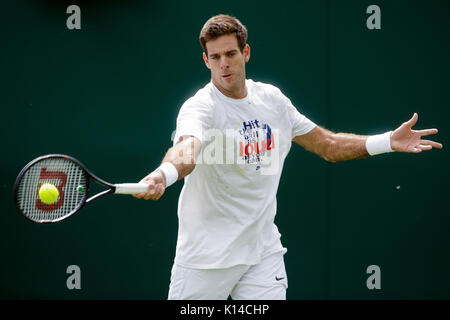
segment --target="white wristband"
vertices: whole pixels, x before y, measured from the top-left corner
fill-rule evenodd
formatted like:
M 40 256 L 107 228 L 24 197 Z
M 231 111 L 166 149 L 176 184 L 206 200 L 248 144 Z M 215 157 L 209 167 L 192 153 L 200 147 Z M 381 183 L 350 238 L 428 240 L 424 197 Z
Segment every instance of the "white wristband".
M 367 152 L 371 155 L 375 155 L 383 153 L 391 152 L 395 151 L 391 148 L 390 138 L 391 134 L 392 131 L 390 131 L 385 133 L 377 135 L 369 136 L 366 141 L 366 146 Z
M 168 187 L 174 183 L 178 180 L 178 172 L 174 165 L 172 163 L 168 162 L 164 162 L 156 169 L 161 171 L 164 175 L 166 180 L 166 188 Z

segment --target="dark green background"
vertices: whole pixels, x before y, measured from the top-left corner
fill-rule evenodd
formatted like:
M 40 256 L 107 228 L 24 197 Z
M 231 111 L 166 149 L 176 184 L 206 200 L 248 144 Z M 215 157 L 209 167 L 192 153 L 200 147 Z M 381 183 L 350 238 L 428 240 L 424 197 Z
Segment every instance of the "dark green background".
M 209 80 L 209 72 L 202 62 L 198 34 L 205 21 L 212 15 L 226 13 L 237 16 L 248 27 L 252 56 L 247 68 L 248 78 L 278 85 L 304 115 L 333 131 L 373 134 L 392 130 L 418 112 L 419 121 L 415 128 L 439 128 L 440 133 L 432 138 L 444 144 L 444 149 L 416 154 L 386 154 L 366 159 L 330 164 L 294 144 L 287 159 L 278 194 L 277 224 L 288 252 L 285 257 L 289 280 L 288 299 L 450 299 L 450 218 L 447 202 L 449 187 L 449 157 L 445 148 L 448 140 L 450 65 L 450 5 L 447 0 L 421 1 L 310 0 L 300 1 L 157 1 L 11 1 L 1 3 L 1 132 L 0 299 L 166 299 L 177 236 L 177 199 L 183 183 L 171 186 L 159 202 L 138 200 L 128 196 L 113 196 L 96 201 L 69 219 L 55 225 L 35 225 L 17 213 L 12 200 L 12 187 L 17 174 L 29 161 L 43 154 L 62 153 L 76 157 L 101 178 L 113 182 L 135 182 L 156 167 L 170 145 L 179 106 Z M 382 30 L 366 29 L 366 8 L 372 4 L 380 5 Z M 81 7 L 82 30 L 68 30 L 66 9 L 72 3 Z M 81 268 L 81 290 L 68 290 L 66 268 L 73 263 Z M 366 269 L 370 264 L 381 267 L 381 290 L 368 290 Z

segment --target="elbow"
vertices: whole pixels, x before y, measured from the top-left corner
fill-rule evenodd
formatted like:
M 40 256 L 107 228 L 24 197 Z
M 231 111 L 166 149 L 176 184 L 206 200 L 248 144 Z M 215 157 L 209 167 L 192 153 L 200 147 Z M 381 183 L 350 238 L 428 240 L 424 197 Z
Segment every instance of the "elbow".
M 179 174 L 179 179 L 181 179 L 190 174 L 195 168 L 195 161 L 194 157 L 182 157 L 184 158 L 178 160 L 182 160 L 177 162 L 176 163 L 175 167 L 176 167 Z
M 194 150 L 188 149 L 186 152 L 182 162 L 181 161 L 181 166 L 180 166 L 183 177 L 188 175 L 194 171 L 196 164 L 197 157 L 195 155 L 193 151 Z
M 182 172 L 183 177 L 184 177 L 190 174 L 195 168 L 195 163 L 190 163 L 192 164 L 187 164 L 183 167 Z
M 325 156 L 322 158 L 328 162 L 335 163 L 339 161 L 331 157 Z
M 327 139 L 326 144 L 326 148 L 324 148 L 325 150 L 322 154 L 322 158 L 328 162 L 335 163 L 339 161 L 336 157 L 335 154 L 336 147 L 336 143 L 331 137 Z

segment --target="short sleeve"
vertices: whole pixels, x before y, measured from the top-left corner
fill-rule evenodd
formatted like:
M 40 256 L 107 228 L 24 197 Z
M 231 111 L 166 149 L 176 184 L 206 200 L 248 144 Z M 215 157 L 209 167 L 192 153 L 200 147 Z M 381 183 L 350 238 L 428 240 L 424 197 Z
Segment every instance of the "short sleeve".
M 303 135 L 309 132 L 317 126 L 315 123 L 299 112 L 290 102 L 287 106 L 288 110 L 288 115 L 292 124 L 292 139 L 297 136 Z
M 184 103 L 180 109 L 177 119 L 176 131 L 173 143 L 176 144 L 182 136 L 186 135 L 190 135 L 196 137 L 202 142 L 204 141 L 204 135 L 205 131 L 211 127 L 212 111 L 210 107 L 206 104 L 193 98 L 190 98 Z
M 297 136 L 305 134 L 314 129 L 317 125 L 312 121 L 298 111 L 296 107 L 292 104 L 289 98 L 287 98 L 277 87 L 276 94 L 280 100 L 281 99 L 282 103 L 287 109 L 286 113 L 290 124 L 292 128 L 291 135 L 292 139 Z

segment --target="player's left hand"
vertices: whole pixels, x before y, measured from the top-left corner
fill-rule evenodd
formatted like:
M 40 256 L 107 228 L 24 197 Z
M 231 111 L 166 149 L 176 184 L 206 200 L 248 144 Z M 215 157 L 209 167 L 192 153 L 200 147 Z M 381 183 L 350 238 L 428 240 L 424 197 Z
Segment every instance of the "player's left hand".
M 418 118 L 418 114 L 414 113 L 413 117 L 409 121 L 405 122 L 399 127 L 391 133 L 391 148 L 395 151 L 402 152 L 415 153 L 419 153 L 425 150 L 430 150 L 434 147 L 435 148 L 442 149 L 443 145 L 434 141 L 422 139 L 422 136 L 438 133 L 438 129 L 434 129 L 414 130 L 412 128 L 417 122 Z

